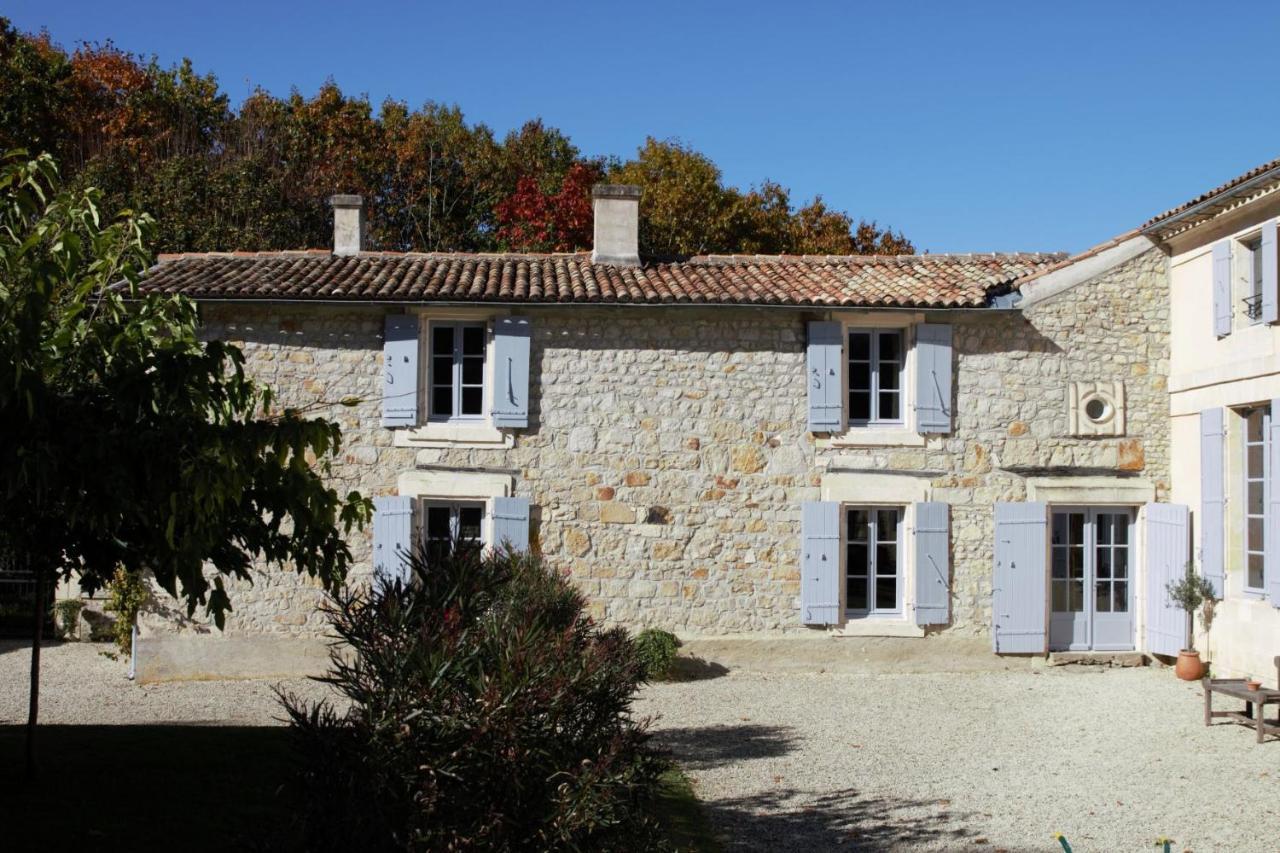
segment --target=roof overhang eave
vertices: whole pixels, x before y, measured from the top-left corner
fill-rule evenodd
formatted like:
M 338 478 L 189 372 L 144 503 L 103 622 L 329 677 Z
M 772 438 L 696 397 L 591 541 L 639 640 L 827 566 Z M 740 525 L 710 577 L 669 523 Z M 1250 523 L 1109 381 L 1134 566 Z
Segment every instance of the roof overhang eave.
M 1187 222 L 1197 216 L 1203 216 L 1202 222 L 1212 218 L 1218 211 L 1211 210 L 1232 200 L 1248 194 L 1269 183 L 1280 182 L 1280 164 L 1238 185 L 1214 195 L 1180 212 L 1144 225 L 1138 230 L 1145 235 L 1162 241 L 1176 231 L 1196 226 L 1200 222 Z M 1175 228 L 1181 224 L 1186 226 L 1181 229 Z

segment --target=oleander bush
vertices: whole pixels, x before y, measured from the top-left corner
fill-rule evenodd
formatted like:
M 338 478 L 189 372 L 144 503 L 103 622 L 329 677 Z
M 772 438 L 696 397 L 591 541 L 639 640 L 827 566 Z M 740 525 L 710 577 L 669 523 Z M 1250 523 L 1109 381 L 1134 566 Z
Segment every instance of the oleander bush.
M 647 850 L 663 846 L 653 812 L 664 762 L 650 750 L 645 724 L 631 717 L 632 697 L 645 674 L 634 643 L 621 629 L 601 630 L 585 613 L 582 595 L 535 556 L 507 552 L 494 555 L 462 552 L 434 557 L 420 552 L 411 558 L 412 583 L 382 582 L 367 591 L 343 591 L 330 600 L 332 625 L 342 642 L 334 647 L 327 680 L 351 705 L 307 704 L 290 694 L 282 697 L 302 752 L 303 831 L 308 850 Z
M 650 681 L 664 680 L 670 677 L 681 643 L 675 635 L 662 629 L 649 628 L 639 632 L 634 641 L 644 672 L 645 680 Z

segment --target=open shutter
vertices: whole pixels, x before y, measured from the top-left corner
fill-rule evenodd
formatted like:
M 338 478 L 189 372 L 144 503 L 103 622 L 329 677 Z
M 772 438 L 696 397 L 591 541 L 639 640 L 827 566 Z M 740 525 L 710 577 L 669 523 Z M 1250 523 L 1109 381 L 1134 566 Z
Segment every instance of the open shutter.
M 523 497 L 498 497 L 493 499 L 494 529 L 494 546 L 500 549 L 508 547 L 514 551 L 529 551 L 529 541 L 530 504 L 528 499 Z
M 529 409 L 529 388 L 531 321 L 528 317 L 511 316 L 498 319 L 495 324 L 495 386 L 493 396 L 492 420 L 495 427 L 516 428 L 528 427 Z
M 808 323 L 807 370 L 809 413 L 809 432 L 835 433 L 843 432 L 845 427 L 843 399 L 843 363 L 843 334 L 842 325 L 837 322 L 813 321 Z
M 916 337 L 917 353 L 916 413 L 918 433 L 950 434 L 952 427 L 952 348 L 953 330 L 950 324 L 922 324 L 917 327 Z
M 1268 441 L 1267 480 L 1266 489 L 1267 497 L 1264 542 L 1264 581 L 1270 603 L 1276 607 L 1280 607 L 1280 399 L 1272 399 Z
M 944 625 L 948 623 L 950 596 L 949 537 L 949 505 L 939 502 L 921 502 L 915 504 L 915 575 L 916 625 Z
M 997 502 L 994 507 L 995 527 L 993 594 L 993 645 L 995 653 L 1042 653 L 1047 649 L 1046 610 L 1047 504 L 1040 502 Z
M 1213 326 L 1215 335 L 1220 338 L 1231 334 L 1232 323 L 1231 240 L 1220 240 L 1212 246 L 1213 290 Z
M 418 386 L 419 325 L 417 315 L 387 315 L 385 322 L 384 351 L 383 408 L 382 425 L 390 427 L 412 426 L 417 424 L 418 402 Z
M 401 496 L 387 496 L 374 498 L 373 533 L 373 562 L 375 578 L 408 581 L 410 574 L 408 559 L 412 545 L 413 513 L 413 498 Z
M 1261 309 L 1261 322 L 1273 324 L 1280 321 L 1280 276 L 1278 270 L 1280 259 L 1277 255 L 1278 248 L 1277 237 L 1277 219 L 1272 218 L 1263 223 L 1262 229 L 1260 250 L 1262 254 L 1261 265 L 1262 278 L 1261 285 L 1262 304 Z
M 833 625 L 839 623 L 840 597 L 839 521 L 840 505 L 836 502 L 804 502 L 802 506 L 801 587 L 802 621 L 807 625 Z
M 1189 556 L 1189 508 L 1183 505 L 1150 503 L 1145 506 L 1146 596 L 1146 635 L 1147 651 L 1156 654 L 1176 656 L 1185 643 L 1185 614 L 1167 595 L 1167 584 L 1184 576 Z
M 1225 527 L 1224 460 L 1224 409 L 1216 408 L 1203 411 L 1200 416 L 1201 438 L 1200 472 L 1201 476 L 1201 500 L 1199 517 L 1201 573 L 1213 585 L 1217 599 L 1224 595 L 1224 531 Z

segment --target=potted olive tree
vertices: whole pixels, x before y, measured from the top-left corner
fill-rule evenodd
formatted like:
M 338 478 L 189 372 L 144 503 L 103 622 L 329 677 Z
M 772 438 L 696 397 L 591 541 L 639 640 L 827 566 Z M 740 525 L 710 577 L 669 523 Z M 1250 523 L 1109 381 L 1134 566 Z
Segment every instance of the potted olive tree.
M 1194 613 L 1207 602 L 1214 600 L 1215 592 L 1213 586 L 1203 577 L 1196 573 L 1192 561 L 1187 561 L 1184 577 L 1178 580 L 1168 582 L 1166 589 L 1168 596 L 1186 613 L 1186 640 L 1183 648 L 1178 655 L 1175 672 L 1180 679 L 1191 681 L 1200 679 L 1204 673 L 1204 665 L 1198 652 L 1194 647 Z

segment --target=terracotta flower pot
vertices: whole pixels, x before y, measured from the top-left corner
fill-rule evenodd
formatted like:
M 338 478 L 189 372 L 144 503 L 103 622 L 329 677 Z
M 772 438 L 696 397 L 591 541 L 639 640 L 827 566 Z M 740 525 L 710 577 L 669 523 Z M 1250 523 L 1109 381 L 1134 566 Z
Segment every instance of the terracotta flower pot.
M 1257 680 L 1246 680 L 1245 685 L 1247 689 L 1251 691 L 1255 691 L 1259 690 L 1261 686 L 1261 682 Z
M 1204 666 L 1197 651 L 1185 649 L 1179 652 L 1175 668 L 1175 673 L 1179 679 L 1190 681 L 1198 680 L 1204 676 Z

